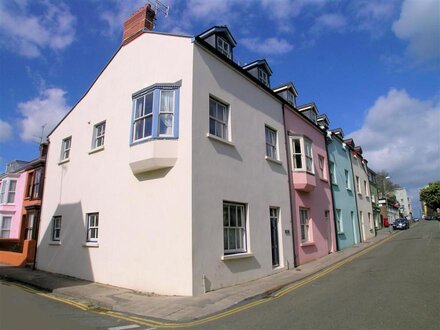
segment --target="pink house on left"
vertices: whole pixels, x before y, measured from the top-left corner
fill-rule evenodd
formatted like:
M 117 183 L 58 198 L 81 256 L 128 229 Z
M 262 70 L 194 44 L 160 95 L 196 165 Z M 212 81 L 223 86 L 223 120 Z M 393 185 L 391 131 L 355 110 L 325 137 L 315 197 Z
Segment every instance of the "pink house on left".
M 309 104 L 298 107 L 296 103 L 297 91 L 291 82 L 274 89 L 274 91 L 288 102 L 284 105 L 284 116 L 289 159 L 289 178 L 293 224 L 295 267 L 319 258 L 336 251 L 335 226 L 333 212 L 332 193 L 330 187 L 330 181 L 331 169 L 329 169 L 326 145 L 326 133 L 319 125 L 328 125 L 328 118 L 322 114 L 318 125 L 318 109 L 314 103 Z
M 6 168 L 6 172 L 0 175 L 0 239 L 19 239 L 21 235 L 21 228 L 22 220 L 21 222 L 23 202 L 23 195 L 26 183 L 27 173 L 21 169 L 28 163 L 26 162 L 17 160 L 8 164 Z

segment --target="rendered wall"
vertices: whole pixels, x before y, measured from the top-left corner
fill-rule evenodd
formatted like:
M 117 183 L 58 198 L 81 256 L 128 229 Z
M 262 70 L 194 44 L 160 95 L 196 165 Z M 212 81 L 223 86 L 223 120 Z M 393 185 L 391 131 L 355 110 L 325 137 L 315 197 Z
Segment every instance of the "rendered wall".
M 301 191 L 295 188 L 295 170 L 291 172 L 293 182 L 292 193 L 292 200 L 295 210 L 295 222 L 296 228 L 294 228 L 296 249 L 298 252 L 298 264 L 303 264 L 321 257 L 336 251 L 336 244 L 332 198 L 331 195 L 329 174 L 327 158 L 327 153 L 324 134 L 296 112 L 286 107 L 285 111 L 286 129 L 294 134 L 303 135 L 309 138 L 312 142 L 312 146 L 315 188 L 309 192 Z M 300 216 L 299 211 L 300 207 L 309 209 L 309 216 L 311 220 L 311 242 L 305 243 L 301 242 Z M 325 157 L 325 172 L 326 177 L 321 177 L 319 173 L 319 156 Z M 326 209 L 330 212 L 329 221 L 325 222 L 325 213 Z M 291 167 L 293 170 L 293 163 Z
M 366 165 L 362 164 L 362 157 L 357 155 L 357 157 L 353 151 L 351 153 L 351 158 L 353 170 L 353 187 L 355 194 L 357 202 L 359 223 L 361 234 L 361 240 L 365 241 L 375 236 L 373 215 L 373 211 L 371 202 L 370 191 L 367 196 L 364 187 L 364 181 L 366 181 L 369 185 L 369 181 L 366 169 Z M 360 181 L 361 193 L 356 193 L 356 176 L 358 176 Z M 371 224 L 368 218 L 368 213 L 372 214 L 371 215 Z M 363 220 L 361 217 L 361 211 L 363 214 Z
M 10 234 L 9 239 L 19 239 L 21 230 L 22 220 L 22 213 L 23 199 L 26 182 L 26 171 L 21 173 L 11 173 L 5 176 L 12 180 L 17 180 L 16 187 L 14 202 L 6 204 L 0 204 L 0 217 L 12 217 L 11 221 Z M 1 225 L 1 218 L 0 223 Z
M 193 184 L 193 230 L 194 288 L 196 294 L 239 283 L 266 276 L 293 266 L 292 239 L 286 157 L 281 104 L 269 94 L 210 54 L 196 45 L 194 51 L 193 156 Z M 223 232 L 223 200 L 248 204 L 248 224 L 247 228 L 248 248 L 254 256 L 231 260 L 221 260 L 224 253 Z M 206 136 L 209 131 L 209 100 L 210 94 L 230 105 L 230 121 L 232 146 Z M 269 207 L 280 207 L 280 218 L 278 226 L 278 234 L 280 245 L 280 267 L 272 268 L 271 252 Z M 265 160 L 265 124 L 271 127 L 278 132 L 278 147 L 281 164 Z
M 191 214 L 191 133 L 192 89 L 192 39 L 153 33 L 145 33 L 121 49 L 85 96 L 50 136 L 50 146 L 47 161 L 46 178 L 38 246 L 37 267 L 43 270 L 142 291 L 178 295 L 192 295 Z M 172 83 L 180 80 L 182 84 L 180 90 L 179 139 L 173 142 L 172 152 L 176 152 L 177 160 L 173 167 L 134 175 L 129 165 L 130 160 L 139 148 L 149 148 L 154 141 L 147 142 L 134 146 L 129 146 L 132 111 L 132 94 L 156 83 Z M 86 238 L 86 213 L 99 212 L 99 247 L 84 246 Z M 94 125 L 106 119 L 105 147 L 100 152 L 90 153 Z M 51 244 L 51 218 L 56 215 L 62 215 L 61 245 Z M 62 139 L 72 135 L 70 161 L 59 166 Z
M 358 218 L 358 214 L 356 206 L 355 194 L 353 178 L 353 174 L 350 157 L 349 147 L 343 148 L 343 142 L 334 136 L 329 140 L 327 145 L 329 158 L 335 165 L 335 172 L 336 182 L 331 184 L 332 188 L 334 201 L 334 209 L 341 209 L 341 216 L 343 227 L 342 233 L 337 234 L 338 244 L 339 249 L 341 250 L 359 243 L 360 239 Z M 348 171 L 350 183 L 350 189 L 346 187 L 345 180 L 345 170 Z M 354 222 L 351 216 L 351 212 L 353 212 Z

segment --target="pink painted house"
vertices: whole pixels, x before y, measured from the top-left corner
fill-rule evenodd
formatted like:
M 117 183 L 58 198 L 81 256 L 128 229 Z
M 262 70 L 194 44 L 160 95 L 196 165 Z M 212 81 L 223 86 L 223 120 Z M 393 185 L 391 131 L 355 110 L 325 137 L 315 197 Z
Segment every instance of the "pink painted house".
M 289 161 L 290 182 L 294 238 L 295 266 L 300 265 L 319 258 L 336 251 L 336 242 L 331 191 L 330 186 L 330 174 L 326 146 L 326 137 L 324 131 L 318 126 L 317 121 L 318 109 L 314 103 L 298 107 L 295 103 L 297 92 L 292 83 L 288 83 L 273 90 L 290 103 L 284 106 L 285 126 L 287 133 Z
M 6 173 L 0 174 L 0 239 L 18 239 L 21 237 L 21 233 L 23 200 L 23 196 L 26 183 L 27 173 L 20 170 L 27 162 L 15 161 L 7 165 Z

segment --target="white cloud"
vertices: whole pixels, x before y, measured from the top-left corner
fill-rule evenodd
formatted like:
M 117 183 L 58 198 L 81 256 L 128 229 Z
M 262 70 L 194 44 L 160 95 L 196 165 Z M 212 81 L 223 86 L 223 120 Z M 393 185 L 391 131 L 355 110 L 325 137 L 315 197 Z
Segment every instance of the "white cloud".
M 392 181 L 406 188 L 414 194 L 419 188 L 434 180 L 438 180 L 440 171 L 440 103 L 429 100 L 420 100 L 412 97 L 404 90 L 391 89 L 386 96 L 379 97 L 368 111 L 363 127 L 350 135 L 354 140 L 356 144 L 362 146 L 365 158 L 369 161 L 369 166 L 375 171 L 386 170 L 393 177 Z
M 354 17 L 356 22 L 354 25 L 357 29 L 370 32 L 374 36 L 380 36 L 389 28 L 385 28 L 389 23 L 395 13 L 397 2 L 396 0 L 389 0 L 385 1 L 379 0 L 363 0 L 361 1 L 351 2 L 349 5 L 349 9 Z
M 418 62 L 426 62 L 440 57 L 440 21 L 439 17 L 440 7 L 440 2 L 437 0 L 405 0 L 402 7 L 399 19 L 393 23 L 392 29 L 398 38 L 408 41 L 407 53 Z
M 63 2 L 59 2 L 55 5 L 48 1 L 42 2 L 38 5 L 43 12 L 39 15 L 33 15 L 28 12 L 27 1 L 2 1 L 0 4 L 0 43 L 6 48 L 28 58 L 34 58 L 40 56 L 43 49 L 48 48 L 56 51 L 64 49 L 74 41 L 75 34 L 75 30 L 74 26 L 76 21 L 75 17 L 70 13 L 70 9 Z
M 319 16 L 315 19 L 315 24 L 312 28 L 312 31 L 319 32 L 317 31 L 326 30 L 341 30 L 346 26 L 347 22 L 344 16 L 340 14 L 328 13 L 327 14 L 323 14 Z
M 8 140 L 12 137 L 12 126 L 8 123 L 7 122 L 0 119 L 0 142 L 4 142 Z
M 64 116 L 68 112 L 69 108 L 66 103 L 65 94 L 67 93 L 63 90 L 58 88 L 50 88 L 41 92 L 39 96 L 29 101 L 20 103 L 18 105 L 18 109 L 23 118 L 20 121 L 20 136 L 23 141 L 38 141 L 42 131 L 42 126 L 45 125 L 44 130 L 44 138 L 46 137 Z
M 258 38 L 246 38 L 241 40 L 241 43 L 250 50 L 259 53 L 266 55 L 275 55 L 284 54 L 289 52 L 295 47 L 287 41 L 283 39 L 273 38 L 269 38 L 262 40 Z

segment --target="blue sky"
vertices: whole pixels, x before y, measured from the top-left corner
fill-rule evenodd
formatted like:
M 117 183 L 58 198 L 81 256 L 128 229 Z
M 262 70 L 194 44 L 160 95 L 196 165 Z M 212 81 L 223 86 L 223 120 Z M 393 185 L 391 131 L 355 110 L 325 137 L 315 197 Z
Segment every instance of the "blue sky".
M 215 25 L 228 25 L 238 44 L 234 52 L 235 60 L 243 64 L 265 57 L 273 70 L 272 87 L 291 80 L 299 91 L 298 104 L 315 102 L 320 112 L 328 114 L 332 128 L 342 127 L 347 137 L 353 137 L 357 145 L 361 145 L 371 168 L 377 171 L 386 170 L 392 177 L 392 181 L 405 187 L 415 197 L 419 188 L 434 180 L 440 180 L 440 0 L 346 0 L 199 0 L 181 1 L 163 0 L 170 8 L 168 18 L 159 13 L 155 28 L 156 31 L 196 35 Z M 0 170 L 13 159 L 29 160 L 37 156 L 39 137 L 45 124 L 44 133 L 48 133 L 72 106 L 80 99 L 121 43 L 122 24 L 136 9 L 145 4 L 146 0 L 92 0 L 70 1 L 42 0 L 0 0 Z

